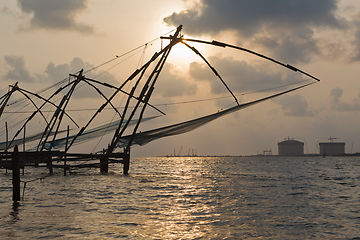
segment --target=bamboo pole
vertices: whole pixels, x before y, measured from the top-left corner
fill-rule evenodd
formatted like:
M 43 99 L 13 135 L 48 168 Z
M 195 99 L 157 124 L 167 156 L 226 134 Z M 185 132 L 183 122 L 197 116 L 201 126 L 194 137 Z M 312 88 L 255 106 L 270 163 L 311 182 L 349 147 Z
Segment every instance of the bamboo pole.
M 26 125 L 24 126 L 24 130 L 23 145 L 23 156 L 21 166 L 22 164 L 22 175 L 24 175 L 25 158 L 25 146 L 26 130 Z
M 6 136 L 6 144 L 5 153 L 7 153 L 8 147 L 8 129 L 7 122 L 5 122 Z M 7 175 L 7 169 L 8 171 L 7 167 L 5 171 L 6 173 Z
M 66 170 L 67 160 L 66 162 L 67 158 L 67 148 L 68 144 L 69 132 L 69 125 L 67 125 L 67 135 L 65 147 L 65 151 L 64 162 L 64 176 L 66 176 Z
M 6 134 L 6 147 L 5 151 L 6 153 L 9 146 L 8 145 L 8 127 L 7 122 L 5 122 Z
M 20 201 L 20 168 L 18 152 L 18 146 L 16 145 L 12 154 L 12 165 L 13 177 L 12 181 L 13 187 L 13 201 Z
M 124 151 L 123 164 L 123 174 L 128 175 L 130 163 L 130 147 L 127 152 L 125 147 Z

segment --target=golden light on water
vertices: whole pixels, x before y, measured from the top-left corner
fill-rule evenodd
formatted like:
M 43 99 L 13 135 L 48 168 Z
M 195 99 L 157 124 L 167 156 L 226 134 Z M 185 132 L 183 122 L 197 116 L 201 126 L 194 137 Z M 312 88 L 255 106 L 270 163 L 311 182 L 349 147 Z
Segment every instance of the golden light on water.
M 197 165 L 191 163 L 195 160 L 191 158 L 178 157 L 171 159 L 176 162 L 172 176 L 177 179 L 177 184 L 171 183 L 157 187 L 165 190 L 153 200 L 158 203 L 158 208 L 156 212 L 157 218 L 153 220 L 151 218 L 144 224 L 148 226 L 153 226 L 157 231 L 153 233 L 161 239 L 176 239 L 180 236 L 184 239 L 194 239 L 204 237 L 207 232 L 212 232 L 212 224 L 217 217 L 214 214 L 216 206 L 214 204 L 214 199 L 210 199 L 206 202 L 203 202 L 203 198 L 206 194 L 207 190 L 206 186 L 210 184 L 209 179 L 202 181 L 197 181 L 197 172 L 200 173 L 206 171 L 202 166 L 202 158 L 196 158 Z M 165 203 L 159 199 L 168 199 Z M 193 175 L 188 175 L 189 171 L 195 174 Z
M 325 158 L 315 157 L 278 158 L 274 157 L 174 157 L 133 158 L 129 177 L 117 173 L 121 170 L 116 166 L 111 167 L 113 172 L 105 175 L 93 170 L 76 170 L 73 174 L 66 176 L 55 175 L 47 178 L 40 182 L 31 182 L 26 189 L 25 197 L 18 208 L 12 207 L 9 187 L 11 183 L 9 174 L 0 174 L 1 179 L 0 210 L 2 228 L 0 232 L 5 237 L 25 239 L 32 238 L 85 239 L 249 239 L 296 239 L 300 237 L 306 239 L 318 238 L 325 239 L 346 237 L 352 239 L 358 236 L 357 226 L 358 212 L 357 208 L 359 187 L 358 171 L 360 158 L 340 157 Z M 44 170 L 35 168 L 25 170 L 24 180 L 31 179 Z

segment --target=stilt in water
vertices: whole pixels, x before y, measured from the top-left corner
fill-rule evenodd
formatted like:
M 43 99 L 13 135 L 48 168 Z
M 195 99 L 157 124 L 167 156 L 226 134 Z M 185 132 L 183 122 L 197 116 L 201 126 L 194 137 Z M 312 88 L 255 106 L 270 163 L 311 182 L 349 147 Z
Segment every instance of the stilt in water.
M 12 164 L 13 178 L 12 182 L 13 186 L 13 201 L 20 201 L 20 167 L 18 150 L 18 146 L 16 145 L 12 154 Z
M 8 145 L 8 131 L 7 122 L 5 122 L 6 136 L 6 144 L 5 155 L 7 153 Z M 8 170 L 6 167 L 6 173 L 7 175 Z
M 123 174 L 126 174 L 127 175 L 129 170 L 130 160 L 130 148 L 127 152 L 126 149 L 124 149 L 124 156 L 123 161 L 124 159 L 123 170 Z
M 67 160 L 66 162 L 67 156 L 67 148 L 68 144 L 69 132 L 70 128 L 69 130 L 69 125 L 67 125 L 67 134 L 65 148 L 64 164 L 64 176 L 66 176 L 67 164 Z
M 47 156 L 47 166 L 49 170 L 50 175 L 51 174 L 53 174 L 53 171 L 52 158 L 50 155 L 48 158 Z
M 109 147 L 108 145 L 108 149 L 106 153 L 101 159 L 100 157 L 100 172 L 103 173 L 108 173 L 108 161 L 109 151 Z
M 104 157 L 100 158 L 100 172 L 103 173 L 108 173 L 108 157 L 106 154 Z
M 24 125 L 24 129 L 23 132 L 24 130 L 23 145 L 23 157 L 21 162 L 22 174 L 23 175 L 24 175 L 25 161 L 25 147 L 26 131 L 26 125 Z

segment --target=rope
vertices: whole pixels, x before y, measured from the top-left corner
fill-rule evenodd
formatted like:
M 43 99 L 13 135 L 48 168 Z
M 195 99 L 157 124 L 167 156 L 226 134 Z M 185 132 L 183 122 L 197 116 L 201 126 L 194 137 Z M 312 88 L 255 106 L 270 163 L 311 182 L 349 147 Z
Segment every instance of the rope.
M 106 135 L 108 130 L 107 130 L 108 128 L 107 128 L 105 132 L 103 134 L 99 139 L 99 140 L 91 152 L 93 153 L 100 143 L 105 135 Z M 124 94 L 120 102 L 119 101 L 118 109 L 120 109 L 120 107 L 125 99 L 125 94 Z M 109 127 L 113 121 L 116 115 L 116 113 L 114 113 L 112 118 L 108 125 L 108 126 Z M 126 92 L 129 92 L 129 90 L 132 84 L 132 82 L 129 83 L 127 87 Z M 104 108 L 107 109 L 111 109 L 109 108 Z
M 145 46 L 150 45 L 161 38 L 161 36 L 167 35 L 176 30 L 176 28 L 172 30 L 142 45 L 127 52 L 120 55 L 116 55 L 116 57 L 94 67 L 83 72 L 86 73 L 92 71 L 98 68 L 116 60 L 137 50 Z M 61 85 L 66 82 L 71 78 L 69 77 L 67 77 L 52 85 L 37 92 L 35 93 L 38 94 L 43 93 L 60 85 Z M 26 100 L 26 98 L 24 97 L 9 103 L 5 106 L 10 106 L 16 104 L 18 104 Z M 116 65 L 106 70 L 105 72 L 109 71 L 109 70 L 118 65 L 117 63 Z M 7 88 L 2 88 L 1 91 L 2 91 Z M 100 74 L 97 77 L 103 74 L 104 74 L 104 72 Z M 81 71 L 79 71 L 74 74 L 77 74 Z M 128 59 L 128 58 L 124 60 L 124 61 Z M 26 106 L 27 105 L 23 106 L 26 107 Z
M 145 58 L 145 54 L 147 47 L 147 43 L 144 48 L 141 56 L 137 67 L 138 68 L 143 64 L 144 56 Z
M 30 180 L 26 181 L 22 180 L 19 181 L 24 183 L 23 189 L 23 193 L 22 200 L 24 200 L 25 191 L 27 183 L 33 182 L 39 180 L 41 181 L 48 177 L 53 176 L 61 173 L 59 171 L 58 173 L 54 173 L 46 175 L 47 176 L 40 177 Z
M 141 48 L 145 47 L 145 50 L 148 45 L 152 45 L 152 43 L 160 39 L 161 35 L 160 37 L 155 38 L 152 40 L 146 43 L 131 50 L 127 52 L 120 55 L 116 55 L 116 57 L 112 59 L 97 66 L 83 72 L 86 73 L 92 71 L 98 68 L 111 62 L 115 60 L 131 53 Z M 167 35 L 172 32 L 176 30 L 176 28 L 166 33 L 161 36 Z M 128 59 L 128 58 L 124 60 L 124 61 Z
M 202 99 L 187 101 L 175 102 L 158 104 L 154 104 L 154 106 L 165 106 L 183 104 L 201 102 L 215 100 L 220 99 L 229 98 L 232 96 L 225 96 L 221 97 L 217 97 L 213 98 Z M 276 89 L 278 89 L 297 84 L 302 83 L 307 81 L 309 80 L 304 80 L 296 82 L 287 84 L 276 87 L 269 88 L 256 91 L 254 91 L 243 93 L 235 94 L 235 96 L 243 96 L 258 93 L 270 91 Z M 85 109 L 68 109 L 67 112 L 75 112 L 90 111 L 94 111 L 99 109 L 95 108 L 89 108 Z M 20 113 L 31 113 L 34 111 L 25 111 L 23 112 L 17 112 Z M 109 110 L 113 108 L 108 107 L 106 108 L 103 109 L 105 110 Z M 18 113 L 16 112 L 8 112 L 4 111 L 4 113 Z M 53 112 L 51 111 L 41 111 L 44 112 Z M 121 109 L 120 107 L 117 109 Z

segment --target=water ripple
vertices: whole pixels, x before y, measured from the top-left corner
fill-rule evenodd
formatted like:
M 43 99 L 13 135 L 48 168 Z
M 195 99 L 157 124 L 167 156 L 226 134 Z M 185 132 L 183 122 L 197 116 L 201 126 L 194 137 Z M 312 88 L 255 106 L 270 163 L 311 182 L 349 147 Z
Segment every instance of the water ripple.
M 29 183 L 26 189 L 24 199 L 19 205 L 13 205 L 11 199 L 11 174 L 1 174 L 0 195 L 0 233 L 3 239 L 175 239 L 360 239 L 359 203 L 360 195 L 360 158 L 343 158 L 339 157 L 317 158 L 278 158 L 274 157 L 264 158 L 237 157 L 217 158 L 203 158 L 144 158 L 132 159 L 129 177 L 122 175 L 122 166 L 111 166 L 109 174 L 100 174 L 94 170 L 83 170 L 67 176 L 55 175 L 42 181 Z M 27 169 L 23 179 L 30 179 L 42 174 L 39 169 Z

